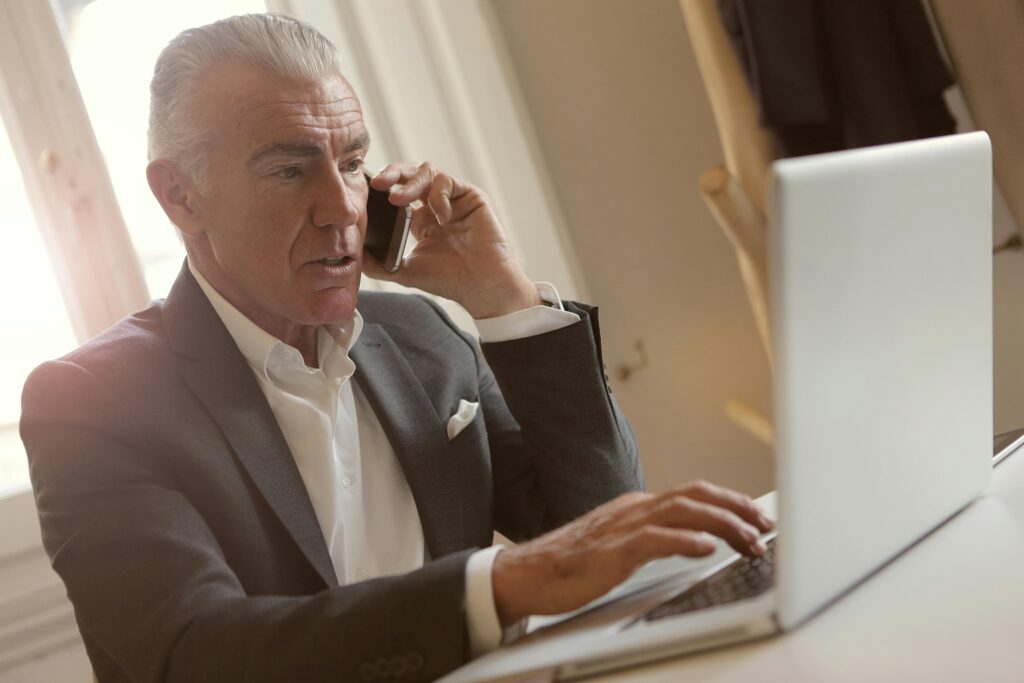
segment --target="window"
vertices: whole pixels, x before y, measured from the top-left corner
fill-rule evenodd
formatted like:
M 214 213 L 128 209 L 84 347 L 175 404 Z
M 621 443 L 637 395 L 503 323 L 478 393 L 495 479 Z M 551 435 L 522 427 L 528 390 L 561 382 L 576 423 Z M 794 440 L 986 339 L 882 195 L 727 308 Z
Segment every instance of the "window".
M 164 297 L 181 267 L 185 252 L 173 228 L 150 191 L 146 179 L 149 84 L 157 57 L 169 41 L 182 30 L 206 24 L 231 15 L 266 11 L 264 0 L 179 0 L 161 3 L 132 0 L 65 0 L 61 3 L 68 51 L 74 72 L 133 244 L 138 255 L 151 297 Z M 116 41 L 117 49 L 110 49 L 111 41 Z
M 59 288 L 26 194 L 26 189 L 5 128 L 0 120 L 0 204 L 3 208 L 3 220 L 0 224 L 0 304 L 4 323 L 0 341 L 0 497 L 28 486 L 27 462 L 18 431 L 21 389 L 29 372 L 43 361 L 63 355 L 77 345 Z
M 0 342 L 0 500 L 28 488 L 27 462 L 18 431 L 21 392 L 26 377 L 39 363 L 61 356 L 124 315 L 143 306 L 149 294 L 164 297 L 180 267 L 185 252 L 146 183 L 149 82 L 158 53 L 179 31 L 234 14 L 267 11 L 263 0 L 178 0 L 172 3 L 140 3 L 134 0 L 63 0 L 53 3 L 30 0 L 0 0 L 0 118 L 0 171 L 0 201 L 4 211 L 0 227 L 0 300 L 4 320 Z

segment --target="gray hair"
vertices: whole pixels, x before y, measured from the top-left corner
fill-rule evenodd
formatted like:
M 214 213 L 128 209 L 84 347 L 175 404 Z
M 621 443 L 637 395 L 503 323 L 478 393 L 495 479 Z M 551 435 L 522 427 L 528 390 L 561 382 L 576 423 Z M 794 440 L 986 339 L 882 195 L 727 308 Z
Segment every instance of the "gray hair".
M 233 62 L 257 66 L 284 77 L 299 80 L 316 80 L 340 73 L 340 60 L 336 47 L 312 26 L 286 16 L 267 14 L 251 14 L 230 17 L 207 25 L 183 31 L 172 40 L 158 57 L 150 87 L 151 103 L 148 136 L 148 160 L 165 159 L 175 162 L 204 192 L 208 190 L 204 144 L 206 131 L 200 130 L 195 117 L 196 87 L 206 73 L 216 65 Z

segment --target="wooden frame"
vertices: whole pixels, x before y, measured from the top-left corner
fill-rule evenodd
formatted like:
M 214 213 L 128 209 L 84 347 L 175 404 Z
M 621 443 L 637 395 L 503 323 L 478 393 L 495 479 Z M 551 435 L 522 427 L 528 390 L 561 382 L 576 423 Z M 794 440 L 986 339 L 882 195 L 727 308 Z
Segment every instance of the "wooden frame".
M 766 248 L 767 225 L 764 194 L 770 166 L 775 157 L 772 140 L 758 124 L 757 109 L 748 84 L 723 28 L 714 0 L 679 0 L 699 69 L 703 79 L 721 141 L 725 163 L 707 170 L 700 179 L 699 190 L 710 211 L 734 247 L 739 268 L 761 340 L 771 366 L 773 358 Z M 771 445 L 774 438 L 770 422 L 741 401 L 732 400 L 727 403 L 726 414 L 737 424 L 760 441 Z

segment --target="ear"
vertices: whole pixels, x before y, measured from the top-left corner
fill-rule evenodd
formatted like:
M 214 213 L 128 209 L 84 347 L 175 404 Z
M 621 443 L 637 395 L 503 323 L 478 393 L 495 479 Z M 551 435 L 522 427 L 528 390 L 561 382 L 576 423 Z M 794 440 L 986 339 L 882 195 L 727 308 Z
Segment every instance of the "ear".
M 150 162 L 147 168 L 147 179 L 152 192 L 171 221 L 188 237 L 199 237 L 205 230 L 200 201 L 201 195 L 195 183 L 172 162 L 158 159 Z

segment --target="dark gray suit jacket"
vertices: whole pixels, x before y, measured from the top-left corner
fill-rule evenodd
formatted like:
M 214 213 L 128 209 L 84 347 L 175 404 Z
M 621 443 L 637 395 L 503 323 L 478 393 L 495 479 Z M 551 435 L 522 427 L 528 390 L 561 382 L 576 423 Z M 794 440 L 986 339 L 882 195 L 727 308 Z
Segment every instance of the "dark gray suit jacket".
M 568 303 L 583 321 L 552 333 L 479 348 L 435 306 L 422 297 L 363 292 L 358 303 L 366 325 L 351 354 L 358 368 L 356 376 L 388 436 L 413 492 L 432 562 L 412 573 L 339 587 L 314 511 L 286 442 L 248 364 L 186 267 L 167 298 L 124 320 L 68 356 L 37 368 L 24 387 L 22 426 L 46 551 L 67 588 L 91 662 L 100 681 L 208 681 L 431 680 L 467 661 L 463 569 L 472 550 L 489 545 L 495 528 L 515 540 L 530 538 L 642 484 L 633 434 L 614 404 L 603 375 L 596 309 Z M 481 402 L 476 420 L 450 442 L 445 425 L 462 399 Z

